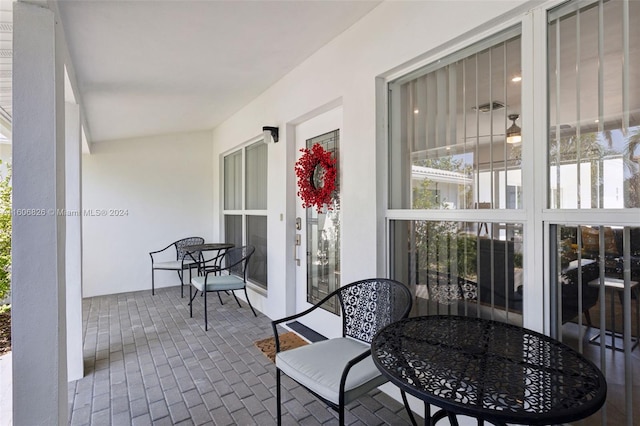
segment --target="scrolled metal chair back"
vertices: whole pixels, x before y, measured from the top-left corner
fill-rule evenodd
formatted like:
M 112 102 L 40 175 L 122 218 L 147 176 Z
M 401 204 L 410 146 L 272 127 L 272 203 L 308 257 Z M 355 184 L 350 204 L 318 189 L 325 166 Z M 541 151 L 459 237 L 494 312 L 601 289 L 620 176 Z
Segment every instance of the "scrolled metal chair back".
M 359 281 L 345 286 L 338 290 L 338 295 L 343 315 L 343 335 L 351 337 L 370 344 L 377 332 L 387 325 L 407 317 L 412 305 L 412 297 L 408 288 L 402 283 L 388 279 L 377 278 Z
M 255 250 L 254 246 L 245 246 L 229 249 L 225 254 L 225 263 L 226 267 L 229 271 L 229 273 L 240 277 L 246 280 L 246 272 L 249 261 Z
M 176 248 L 177 260 L 180 261 L 189 253 L 196 261 L 200 258 L 200 251 L 195 251 L 189 252 L 184 248 L 186 247 L 195 245 L 204 244 L 204 238 L 200 237 L 189 237 L 177 241 L 174 243 Z

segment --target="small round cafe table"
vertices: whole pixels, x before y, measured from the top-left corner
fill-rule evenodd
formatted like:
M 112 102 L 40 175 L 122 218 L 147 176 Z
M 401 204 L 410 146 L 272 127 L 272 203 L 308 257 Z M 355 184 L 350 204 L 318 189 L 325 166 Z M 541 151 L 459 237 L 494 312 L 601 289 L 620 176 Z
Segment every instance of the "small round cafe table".
M 403 319 L 382 329 L 372 341 L 372 355 L 374 363 L 389 380 L 400 388 L 406 405 L 405 392 L 425 401 L 425 423 L 432 424 L 447 416 L 453 425 L 457 424 L 456 413 L 477 418 L 480 425 L 485 421 L 498 425 L 509 423 L 533 425 L 561 424 L 585 418 L 598 411 L 606 399 L 607 385 L 603 374 L 593 363 L 567 345 L 537 332 L 509 324 L 471 317 L 438 315 Z M 441 409 L 431 417 L 428 403 Z

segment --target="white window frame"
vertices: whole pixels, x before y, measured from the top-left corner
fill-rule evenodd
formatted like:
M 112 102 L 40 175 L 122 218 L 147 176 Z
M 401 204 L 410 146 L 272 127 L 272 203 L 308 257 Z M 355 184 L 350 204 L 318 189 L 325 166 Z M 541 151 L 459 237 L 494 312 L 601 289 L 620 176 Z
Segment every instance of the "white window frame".
M 384 172 L 377 175 L 380 199 L 378 207 L 383 219 L 379 243 L 385 252 L 379 254 L 379 261 L 385 265 L 387 275 L 391 269 L 391 220 L 480 221 L 489 217 L 495 222 L 520 222 L 523 226 L 523 327 L 554 336 L 552 319 L 559 308 L 552 305 L 552 291 L 559 291 L 555 283 L 557 276 L 552 276 L 552 254 L 551 227 L 559 226 L 601 225 L 615 227 L 640 227 L 640 208 L 551 209 L 549 202 L 550 186 L 548 168 L 548 112 L 548 38 L 548 11 L 566 2 L 562 0 L 553 0 L 529 9 L 519 8 L 500 23 L 491 23 L 492 29 L 481 29 L 464 41 L 445 47 L 423 59 L 377 79 L 377 114 L 378 120 L 377 139 L 378 169 Z M 522 107 L 521 112 L 522 141 L 534 141 L 522 144 L 522 189 L 522 209 L 484 211 L 472 210 L 397 210 L 389 209 L 389 125 L 391 102 L 388 93 L 388 85 L 399 78 L 516 24 L 521 24 Z M 625 351 L 624 358 L 613 356 L 625 372 L 625 406 L 627 422 L 632 422 L 634 409 L 632 399 L 634 379 L 630 351 Z M 604 345 L 601 346 L 601 369 L 608 374 Z M 590 1 L 576 1 L 575 7 L 586 7 Z M 601 413 L 602 422 L 607 422 L 606 404 Z M 631 300 L 627 292 L 626 301 Z
M 547 334 L 551 333 L 550 278 L 550 255 L 549 230 L 550 224 L 577 225 L 587 225 L 603 223 L 619 226 L 638 226 L 639 209 L 548 209 L 549 184 L 547 175 L 548 113 L 547 98 L 547 12 L 565 1 L 554 0 L 530 9 L 518 9 L 498 23 L 492 22 L 490 27 L 480 29 L 466 40 L 447 46 L 407 66 L 378 78 L 378 116 L 384 120 L 384 126 L 378 126 L 378 135 L 380 160 L 378 165 L 384 172 L 379 181 L 382 211 L 384 215 L 385 257 L 386 273 L 390 270 L 390 222 L 394 220 L 418 220 L 523 223 L 523 265 L 524 269 L 523 326 Z M 388 155 L 390 104 L 388 89 L 390 83 L 436 61 L 517 25 L 521 25 L 522 103 L 522 140 L 534 142 L 522 143 L 522 158 L 531 159 L 522 163 L 522 209 L 496 210 L 429 210 L 389 209 L 389 159 Z M 545 149 L 536 149 L 541 143 Z
M 225 216 L 240 216 L 242 224 L 242 244 L 247 245 L 247 216 L 263 216 L 268 219 L 268 209 L 250 210 L 246 209 L 246 154 L 247 148 L 256 143 L 264 141 L 262 134 L 259 136 L 251 139 L 242 144 L 220 154 L 220 192 L 222 195 L 220 199 L 222 214 L 220 218 L 220 227 L 224 240 L 226 237 Z M 225 166 L 224 162 L 226 157 L 235 153 L 241 150 L 241 174 L 242 178 L 241 187 L 241 209 L 225 209 Z M 248 276 L 247 286 L 257 293 L 266 297 L 268 289 L 268 281 L 263 288 L 260 284 L 253 282 Z M 268 157 L 266 160 L 268 166 Z

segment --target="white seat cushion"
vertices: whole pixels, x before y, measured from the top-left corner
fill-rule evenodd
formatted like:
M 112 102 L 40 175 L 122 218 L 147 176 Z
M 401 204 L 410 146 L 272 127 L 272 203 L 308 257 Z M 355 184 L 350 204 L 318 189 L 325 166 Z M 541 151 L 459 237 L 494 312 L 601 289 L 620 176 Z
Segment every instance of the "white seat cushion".
M 153 265 L 153 269 L 179 270 L 183 269 L 183 261 L 177 261 L 154 262 Z M 194 260 L 188 259 L 184 259 L 184 266 L 187 267 L 195 264 Z
M 239 277 L 234 275 L 217 275 L 209 274 L 206 285 L 207 291 L 217 291 L 236 290 L 244 288 L 245 284 L 243 280 Z M 199 291 L 203 291 L 205 276 L 199 276 L 192 278 L 191 282 Z
M 336 404 L 339 404 L 339 389 L 341 377 L 345 366 L 352 359 L 366 351 L 371 347 L 367 344 L 350 338 L 336 338 L 318 342 L 297 348 L 281 352 L 276 355 L 276 366 L 289 377 L 326 399 Z M 379 386 L 388 380 L 381 375 L 370 356 L 353 366 L 347 377 L 345 385 L 345 405 L 361 395 Z

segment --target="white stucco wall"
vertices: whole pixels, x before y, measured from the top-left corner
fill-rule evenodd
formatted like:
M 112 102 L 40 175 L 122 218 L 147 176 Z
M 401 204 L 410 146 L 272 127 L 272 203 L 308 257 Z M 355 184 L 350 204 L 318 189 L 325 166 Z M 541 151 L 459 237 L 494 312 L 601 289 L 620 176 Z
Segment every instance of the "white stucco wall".
M 340 146 L 341 166 L 342 261 L 341 266 L 342 283 L 379 275 L 386 269 L 383 263 L 385 247 L 380 242 L 384 232 L 384 220 L 377 212 L 384 200 L 379 187 L 377 151 L 384 152 L 376 146 L 376 123 L 376 78 L 447 43 L 480 26 L 488 31 L 494 26 L 486 22 L 524 3 L 520 1 L 441 1 L 393 2 L 383 3 L 346 31 L 313 55 L 255 100 L 215 129 L 213 133 L 213 151 L 214 179 L 220 177 L 220 155 L 257 135 L 264 124 L 280 126 L 280 143 L 269 145 L 268 263 L 269 293 L 265 299 L 255 295 L 256 305 L 265 313 L 274 318 L 291 312 L 291 289 L 294 284 L 295 267 L 291 256 L 297 198 L 293 168 L 298 155 L 294 148 L 293 126 L 330 105 L 341 104 L 344 112 Z M 214 184 L 214 200 L 220 199 L 221 187 Z M 220 220 L 214 223 L 214 235 L 221 235 Z M 217 201 L 214 205 L 214 217 L 219 217 L 221 206 Z M 281 212 L 285 219 L 280 221 Z
M 107 216 L 83 215 L 83 297 L 151 289 L 150 251 L 159 250 L 175 240 L 189 236 L 201 236 L 210 241 L 212 234 L 212 152 L 210 131 L 188 133 L 93 144 L 92 154 L 83 156 L 83 211 L 107 209 Z M 170 271 L 156 271 L 156 288 L 179 285 L 177 273 Z M 111 209 L 125 211 L 123 216 L 109 215 Z
M 62 31 L 50 10 L 31 4 L 18 2 L 13 5 L 14 16 L 13 99 L 13 178 L 12 206 L 15 213 L 12 217 L 12 333 L 13 421 L 15 425 L 64 424 L 68 422 L 67 353 L 65 278 L 65 219 L 52 213 L 65 207 L 64 98 L 58 94 L 63 93 Z M 33 214 L 17 214 L 21 211 Z

